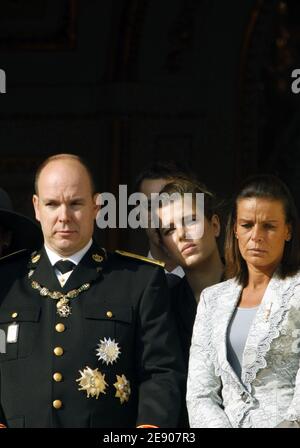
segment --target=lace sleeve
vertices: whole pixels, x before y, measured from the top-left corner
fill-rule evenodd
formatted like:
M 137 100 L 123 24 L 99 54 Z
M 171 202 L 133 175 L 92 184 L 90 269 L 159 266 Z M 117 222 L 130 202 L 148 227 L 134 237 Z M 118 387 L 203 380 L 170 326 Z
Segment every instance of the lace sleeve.
M 300 367 L 299 367 L 296 378 L 294 393 L 293 398 L 289 407 L 286 414 L 285 419 L 286 420 L 300 423 Z
M 212 361 L 213 357 L 212 355 L 213 351 L 211 336 L 213 323 L 211 307 L 208 300 L 206 304 L 205 293 L 204 291 L 201 296 L 194 327 L 191 347 L 188 373 L 187 392 L 187 403 L 190 425 L 191 427 L 208 428 L 227 428 L 232 427 L 228 418 L 222 407 L 222 400 L 220 392 L 222 386 L 220 378 L 215 372 L 215 367 Z

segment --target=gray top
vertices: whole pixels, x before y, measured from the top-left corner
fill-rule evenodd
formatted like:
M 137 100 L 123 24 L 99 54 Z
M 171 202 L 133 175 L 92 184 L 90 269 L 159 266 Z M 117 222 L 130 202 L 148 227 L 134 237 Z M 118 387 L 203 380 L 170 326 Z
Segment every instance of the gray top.
M 227 359 L 233 369 L 239 378 L 241 379 L 242 363 L 244 349 L 250 328 L 258 308 L 259 307 L 243 308 L 236 308 L 230 323 L 228 327 L 227 336 Z

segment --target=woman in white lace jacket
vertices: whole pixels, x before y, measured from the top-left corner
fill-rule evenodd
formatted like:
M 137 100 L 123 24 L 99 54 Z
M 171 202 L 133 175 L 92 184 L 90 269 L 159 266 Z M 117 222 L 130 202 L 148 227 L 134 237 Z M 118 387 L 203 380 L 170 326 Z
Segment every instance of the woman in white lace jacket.
M 187 403 L 191 427 L 254 427 L 296 426 L 300 421 L 300 290 L 298 220 L 296 208 L 287 187 L 275 176 L 261 175 L 248 180 L 238 194 L 228 222 L 225 249 L 225 256 L 230 280 L 205 289 L 201 296 L 194 327 L 190 356 L 187 389 Z

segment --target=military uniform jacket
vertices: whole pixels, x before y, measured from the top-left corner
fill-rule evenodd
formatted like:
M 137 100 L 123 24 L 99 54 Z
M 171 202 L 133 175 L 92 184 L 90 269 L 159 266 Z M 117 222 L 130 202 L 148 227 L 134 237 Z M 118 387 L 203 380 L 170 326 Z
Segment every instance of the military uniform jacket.
M 189 354 L 193 329 L 197 308 L 197 304 L 192 290 L 185 276 L 180 280 L 179 284 L 170 289 L 171 302 L 171 306 L 174 316 L 183 356 L 185 369 L 185 377 L 187 380 L 187 375 L 189 359 Z M 184 428 L 189 427 L 188 413 L 185 400 L 182 404 L 179 422 L 179 427 Z M 186 394 L 186 382 L 185 380 L 184 395 Z
M 235 373 L 227 359 L 226 341 L 227 329 L 240 297 L 243 288 L 233 279 L 218 284 L 204 290 L 201 296 L 194 327 L 190 355 L 187 389 L 187 403 L 191 427 L 244 427 L 249 428 L 274 427 L 284 420 L 292 422 L 300 421 L 300 372 L 299 368 L 300 354 L 300 273 L 282 280 L 275 273 L 268 285 L 249 331 L 243 355 L 241 381 Z
M 16 260 L 7 261 L 0 266 L 1 289 L 0 296 L 0 328 L 7 336 L 14 321 L 19 327 L 17 342 L 6 343 L 5 352 L 0 353 L 1 408 L 2 420 L 9 427 L 133 427 L 144 423 L 163 427 L 176 426 L 181 403 L 184 378 L 179 345 L 173 320 L 171 316 L 164 272 L 162 268 L 116 254 L 105 255 L 99 248 L 93 245 L 75 269 L 62 289 L 44 249 L 28 268 L 28 255 Z M 69 291 L 78 289 L 87 282 L 91 286 L 69 301 L 72 314 L 65 319 L 57 315 L 57 301 L 44 295 L 43 287 L 53 291 Z M 32 289 L 32 281 L 40 284 L 40 289 Z M 28 270 L 32 275 L 28 279 Z
M 197 305 L 193 292 L 185 276 L 180 280 L 179 284 L 170 289 L 170 293 L 172 310 L 174 314 L 178 333 L 183 353 L 186 372 L 188 368 L 189 354 L 194 322 L 196 317 Z

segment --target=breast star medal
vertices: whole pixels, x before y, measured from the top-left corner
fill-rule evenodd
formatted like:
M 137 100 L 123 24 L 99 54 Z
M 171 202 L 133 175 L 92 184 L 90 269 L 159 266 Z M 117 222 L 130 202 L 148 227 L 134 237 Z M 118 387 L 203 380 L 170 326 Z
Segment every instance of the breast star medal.
M 125 376 L 125 375 L 122 374 L 122 376 L 116 375 L 117 379 L 117 383 L 114 383 L 114 387 L 116 388 L 116 392 L 115 397 L 120 398 L 120 401 L 122 405 L 125 401 L 127 402 L 131 393 L 130 383 Z
M 105 380 L 105 375 L 98 371 L 98 368 L 93 370 L 87 366 L 83 371 L 80 370 L 81 377 L 75 380 L 79 383 L 80 388 L 78 388 L 79 391 L 84 390 L 87 394 L 87 398 L 94 397 L 99 398 L 100 393 L 106 394 L 105 390 L 108 385 Z
M 101 360 L 101 361 L 107 365 L 112 364 L 117 360 L 121 352 L 117 342 L 115 342 L 115 339 L 111 340 L 111 338 L 106 339 L 105 336 L 103 340 L 100 339 L 100 344 L 98 344 L 98 348 L 96 351 L 99 361 Z

